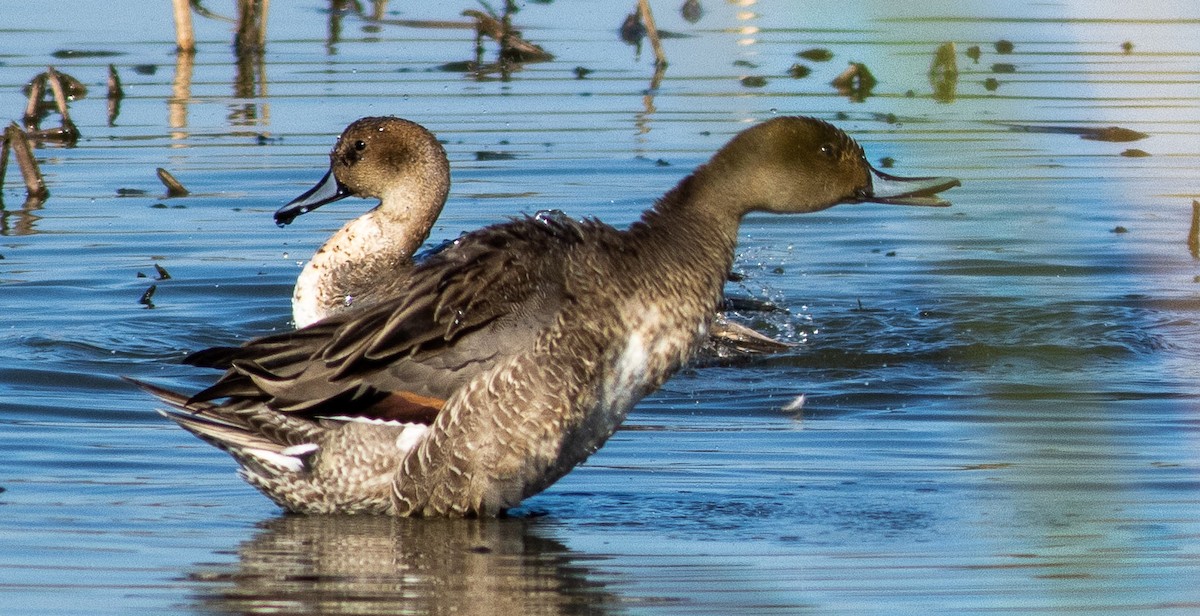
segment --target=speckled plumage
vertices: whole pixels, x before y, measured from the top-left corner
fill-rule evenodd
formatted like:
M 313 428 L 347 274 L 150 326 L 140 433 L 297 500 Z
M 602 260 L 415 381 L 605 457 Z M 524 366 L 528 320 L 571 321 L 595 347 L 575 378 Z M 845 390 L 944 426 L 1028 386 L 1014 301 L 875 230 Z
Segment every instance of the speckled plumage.
M 640 399 L 657 388 L 694 354 L 707 335 L 731 262 L 741 216 L 750 211 L 809 213 L 840 203 L 873 200 L 870 170 L 858 145 L 829 124 L 806 118 L 779 118 L 744 131 L 627 230 L 547 213 L 475 231 L 415 267 L 395 296 L 371 306 L 333 316 L 304 329 L 255 340 L 240 348 L 207 350 L 191 357 L 191 364 L 232 366 L 219 381 L 190 399 L 154 387 L 153 391 L 175 408 L 167 416 L 236 457 L 247 480 L 287 510 L 310 513 L 345 512 L 427 516 L 495 515 L 544 489 L 600 448 Z

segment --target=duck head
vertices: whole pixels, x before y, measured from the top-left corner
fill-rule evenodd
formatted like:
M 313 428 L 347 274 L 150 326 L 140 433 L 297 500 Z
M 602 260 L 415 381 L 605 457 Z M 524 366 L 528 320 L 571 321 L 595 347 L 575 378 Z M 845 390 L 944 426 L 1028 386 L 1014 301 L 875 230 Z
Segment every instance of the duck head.
M 749 128 L 736 136 L 724 147 L 695 175 L 703 180 L 697 184 L 717 192 L 704 201 L 725 204 L 726 212 L 738 217 L 748 212 L 801 213 L 819 211 L 838 204 L 872 202 L 901 205 L 948 206 L 949 202 L 936 197 L 938 193 L 960 184 L 959 180 L 949 177 L 901 177 L 885 174 L 875 169 L 867 162 L 862 147 L 844 132 L 828 123 L 809 117 L 779 117 Z
M 289 224 L 297 217 L 325 205 L 350 196 L 381 199 L 381 211 L 422 208 L 432 210 L 432 219 L 436 219 L 447 196 L 450 182 L 448 161 L 444 150 L 433 135 L 419 124 L 395 117 L 366 117 L 353 122 L 341 134 L 330 154 L 330 169 L 317 185 L 275 212 L 275 222 L 281 226 Z

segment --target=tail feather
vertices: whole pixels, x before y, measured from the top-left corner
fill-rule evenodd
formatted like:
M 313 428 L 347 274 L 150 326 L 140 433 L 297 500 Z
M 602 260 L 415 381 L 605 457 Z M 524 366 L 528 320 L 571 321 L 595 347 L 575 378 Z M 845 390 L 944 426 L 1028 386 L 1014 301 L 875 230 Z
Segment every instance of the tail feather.
M 210 403 L 189 403 L 189 396 L 162 387 L 127 377 L 122 378 L 150 393 L 171 407 L 158 412 L 202 440 L 228 453 L 250 472 L 267 475 L 277 475 L 284 472 L 300 472 L 308 470 L 308 461 L 319 449 L 315 442 L 323 430 L 313 422 L 267 412 L 255 406 L 220 406 Z

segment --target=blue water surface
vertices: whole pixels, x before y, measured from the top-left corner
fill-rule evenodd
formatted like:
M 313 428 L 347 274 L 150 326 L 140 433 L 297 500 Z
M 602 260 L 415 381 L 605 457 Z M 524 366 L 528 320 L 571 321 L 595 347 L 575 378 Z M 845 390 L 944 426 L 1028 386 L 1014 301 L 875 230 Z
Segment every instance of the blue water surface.
M 0 221 L 0 613 L 427 613 L 734 614 L 861 613 L 1192 613 L 1200 607 L 1200 257 L 1187 241 L 1200 184 L 1200 9 L 1188 2 L 721 2 L 705 0 L 694 24 L 673 4 L 653 4 L 669 64 L 657 76 L 650 47 L 622 43 L 616 30 L 634 3 L 539 2 L 522 5 L 512 22 L 556 58 L 502 72 L 447 70 L 476 58 L 474 31 L 459 13 L 477 3 L 271 3 L 265 53 L 238 57 L 230 23 L 196 15 L 196 55 L 177 55 L 169 6 L 78 0 L 67 4 L 7 3 L 0 11 L 0 108 L 19 123 L 26 107 L 22 86 L 51 64 L 89 88 L 68 110 L 82 137 L 72 148 L 45 142 L 35 152 L 51 196 L 29 203 L 14 164 L 7 168 Z M 782 312 L 733 316 L 798 346 L 780 356 L 692 365 L 641 404 L 601 452 L 505 520 L 456 521 L 287 516 L 236 477 L 234 462 L 157 415 L 154 401 L 119 379 L 124 374 L 191 391 L 215 376 L 178 363 L 186 352 L 290 328 L 290 289 L 304 261 L 333 230 L 371 204 L 351 199 L 278 229 L 270 213 L 321 178 L 334 137 L 353 119 L 391 113 L 423 123 L 445 141 L 455 185 L 430 241 L 547 207 L 625 225 L 742 128 L 780 114 L 807 114 L 837 123 L 864 144 L 871 162 L 900 174 L 958 176 L 951 209 L 843 206 L 803 217 L 750 216 L 743 226 L 730 295 L 773 302 Z M 852 62 L 864 63 L 879 81 L 870 93 L 841 93 L 829 83 Z M 1084 139 L 1077 132 L 1113 125 L 1148 134 L 1134 143 Z M 929 76 L 935 49 L 955 43 L 956 80 Z M 110 63 L 125 91 L 114 117 L 104 91 Z M 154 173 L 162 166 L 192 192 L 170 199 Z M 833 52 L 827 62 L 797 56 L 812 47 Z M 486 41 L 481 59 L 494 62 L 495 44 Z

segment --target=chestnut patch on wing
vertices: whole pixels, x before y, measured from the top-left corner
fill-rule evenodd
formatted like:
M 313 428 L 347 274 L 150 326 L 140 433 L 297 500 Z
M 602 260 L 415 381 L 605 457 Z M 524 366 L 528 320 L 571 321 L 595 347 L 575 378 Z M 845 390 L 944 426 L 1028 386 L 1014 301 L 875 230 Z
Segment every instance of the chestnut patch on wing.
M 419 423 L 431 425 L 443 406 L 446 400 L 429 397 L 406 391 L 395 391 L 390 394 L 367 409 L 365 415 L 375 418 L 406 423 Z

